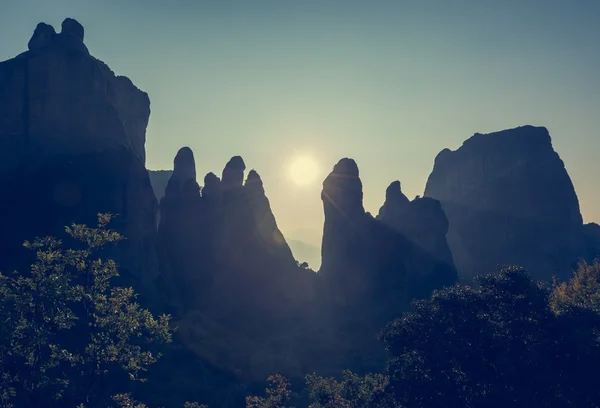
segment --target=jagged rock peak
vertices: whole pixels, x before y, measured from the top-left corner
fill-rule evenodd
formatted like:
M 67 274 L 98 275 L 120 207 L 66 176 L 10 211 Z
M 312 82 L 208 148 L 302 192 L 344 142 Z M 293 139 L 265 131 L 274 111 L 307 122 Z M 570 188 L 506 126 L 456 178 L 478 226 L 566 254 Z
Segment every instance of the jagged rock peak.
M 239 188 L 243 185 L 244 172 L 246 168 L 245 164 L 243 160 L 240 156 L 233 156 L 226 165 L 223 171 L 222 176 L 222 184 L 224 189 Z
M 31 38 L 28 43 L 28 50 L 34 50 L 39 49 L 45 46 L 52 41 L 57 34 L 53 26 L 47 24 L 42 22 L 38 24 Z
M 62 31 L 58 35 L 52 26 L 45 23 L 39 23 L 36 28 L 28 44 L 28 48 L 30 51 L 34 51 L 42 49 L 51 44 L 60 44 L 71 49 L 76 49 L 89 55 L 87 48 L 83 43 L 84 37 L 84 28 L 79 22 L 71 18 L 66 18 L 62 24 Z
M 66 18 L 63 22 L 61 26 L 61 34 L 69 35 L 74 37 L 83 42 L 84 38 L 84 29 L 82 25 L 76 20 L 71 18 Z
M 401 189 L 401 185 L 400 181 L 395 181 L 390 184 L 386 190 L 386 202 L 395 203 L 409 203 L 409 199 L 404 195 Z
M 28 45 L 30 49 L 9 60 L 0 62 L 0 106 L 20 106 L 18 115 L 13 115 L 12 110 L 0 109 L 0 170 L 19 167 L 19 161 L 30 155 L 38 158 L 62 155 L 95 153 L 123 148 L 134 152 L 140 162 L 145 163 L 145 133 L 150 113 L 150 102 L 147 94 L 141 91 L 128 79 L 115 75 L 106 64 L 90 55 L 81 39 L 82 33 L 76 21 L 66 21 L 64 33 L 56 34 L 53 27 L 44 23 L 38 24 Z M 24 134 L 19 143 L 14 144 L 15 134 Z
M 214 173 L 210 172 L 205 175 L 204 181 L 204 186 L 202 189 L 202 197 L 205 199 L 219 199 L 221 191 L 221 180 Z
M 360 214 L 364 215 L 362 183 L 359 177 L 359 170 L 355 160 L 348 158 L 342 158 L 334 167 L 332 171 L 324 181 L 321 197 L 324 203 L 325 216 L 337 214 L 345 217 L 356 216 Z
M 258 182 L 262 183 L 262 181 L 259 174 L 255 171 L 257 170 L 252 169 L 249 173 L 246 180 L 246 183 L 251 182 Z
M 178 152 L 174 159 L 174 166 L 173 175 L 170 177 L 175 180 L 185 181 L 186 180 L 192 180 L 196 181 L 196 172 L 195 161 L 194 157 L 193 152 L 189 147 L 182 147 Z
M 339 174 L 343 174 L 352 177 L 359 177 L 359 171 L 358 167 L 356 163 L 353 159 L 349 158 L 342 158 L 334 167 L 332 173 Z
M 262 181 L 259 174 L 253 169 L 248 173 L 245 184 L 245 188 L 254 193 L 260 194 L 264 194 L 263 182 Z

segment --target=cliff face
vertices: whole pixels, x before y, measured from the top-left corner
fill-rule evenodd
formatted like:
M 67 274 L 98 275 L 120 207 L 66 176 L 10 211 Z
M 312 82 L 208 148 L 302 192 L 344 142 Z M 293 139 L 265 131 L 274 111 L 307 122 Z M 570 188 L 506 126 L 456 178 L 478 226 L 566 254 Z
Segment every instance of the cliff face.
M 310 273 L 299 269 L 291 251 L 277 225 L 259 175 L 252 169 L 244 182 L 245 163 L 241 157 L 235 156 L 226 164 L 220 180 L 213 172 L 206 175 L 202 189 L 197 185 L 193 155 L 189 148 L 182 148 L 175 159 L 175 166 L 161 203 L 160 244 L 164 267 L 180 293 L 187 293 L 183 298 L 187 308 L 204 309 L 214 302 L 212 313 L 231 314 L 261 310 L 271 316 L 284 316 L 287 302 L 280 303 L 284 297 L 295 296 L 298 288 L 293 282 L 298 278 L 307 291 L 311 277 L 303 278 Z
M 212 173 L 207 174 L 201 189 L 196 181 L 194 158 L 190 148 L 182 148 L 175 159 L 174 169 L 161 204 L 161 218 L 159 230 L 159 245 L 161 256 L 161 268 L 166 285 L 170 290 L 171 304 L 175 306 L 180 338 L 186 346 L 200 356 L 220 367 L 237 373 L 242 377 L 258 380 L 274 369 L 302 373 L 302 351 L 295 354 L 291 362 L 282 350 L 270 350 L 270 343 L 279 338 L 288 347 L 308 348 L 295 343 L 301 340 L 294 335 L 308 326 L 312 315 L 316 274 L 298 266 L 275 220 L 260 177 L 256 171 L 251 170 L 244 182 L 245 164 L 241 157 L 235 156 L 225 166 L 221 179 Z
M 323 184 L 322 199 L 324 204 L 325 218 L 322 251 L 322 266 L 319 273 L 334 293 L 334 298 L 341 304 L 371 309 L 378 316 L 374 319 L 378 324 L 405 309 L 413 298 L 429 295 L 432 290 L 456 282 L 456 275 L 450 254 L 436 247 L 444 240 L 444 218 L 439 209 L 427 210 L 431 203 L 420 201 L 411 204 L 400 192 L 399 183 L 388 190 L 388 200 L 382 211 L 382 221 L 376 220 L 364 210 L 362 202 L 362 186 L 356 162 L 346 158 L 338 162 Z M 403 205 L 408 206 L 411 214 L 417 215 L 428 224 L 419 226 L 412 225 L 410 220 L 404 221 Z M 429 234 L 429 228 L 439 229 Z M 400 222 L 400 228 L 396 228 L 396 221 Z M 406 234 L 411 232 L 413 240 Z M 433 255 L 430 250 L 438 253 Z
M 593 223 L 589 223 L 584 225 L 583 233 L 587 249 L 587 260 L 590 262 L 596 261 L 600 261 L 600 225 Z
M 578 258 L 586 256 L 582 219 L 576 194 L 563 162 L 553 148 L 548 130 L 540 127 L 525 126 L 519 128 L 488 134 L 476 134 L 468 140 L 457 151 L 444 150 L 436 157 L 433 171 L 428 180 L 425 195 L 441 202 L 449 221 L 448 241 L 461 278 L 469 280 L 477 274 L 493 272 L 497 265 L 515 264 L 525 266 L 536 279 L 550 280 L 554 274 L 561 278 L 567 278 Z
M 40 22 L 29 43 L 29 50 L 10 60 L 0 63 L 0 181 L 10 196 L 0 202 L 0 246 L 14 256 L 2 257 L 0 269 L 5 270 L 17 266 L 21 255 L 20 244 L 24 239 L 48 234 L 61 235 L 64 226 L 73 222 L 95 224 L 97 212 L 110 212 L 118 215 L 113 226 L 128 238 L 115 255 L 125 275 L 143 284 L 148 284 L 158 275 L 155 248 L 155 219 L 157 207 L 145 167 L 145 132 L 150 112 L 148 96 L 133 85 L 129 79 L 116 75 L 102 62 L 91 56 L 83 42 L 84 29 L 76 20 L 68 19 L 63 22 L 61 34 L 57 34 L 51 26 Z
M 380 209 L 377 219 L 405 236 L 420 249 L 436 259 L 449 265 L 455 264 L 446 239 L 446 234 L 448 233 L 449 223 L 439 201 L 427 197 L 417 198 L 411 201 L 402 193 L 400 181 L 392 182 L 386 192 L 386 199 L 384 204 Z

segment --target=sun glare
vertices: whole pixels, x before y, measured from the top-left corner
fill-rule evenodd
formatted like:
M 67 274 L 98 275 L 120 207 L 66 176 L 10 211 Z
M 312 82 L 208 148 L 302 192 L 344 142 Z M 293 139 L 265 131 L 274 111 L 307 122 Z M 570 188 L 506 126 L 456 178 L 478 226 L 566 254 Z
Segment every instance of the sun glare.
M 301 156 L 294 158 L 290 166 L 289 173 L 290 177 L 293 182 L 298 185 L 308 185 L 312 183 L 316 180 L 318 173 L 318 166 L 314 159 L 310 157 L 306 156 Z

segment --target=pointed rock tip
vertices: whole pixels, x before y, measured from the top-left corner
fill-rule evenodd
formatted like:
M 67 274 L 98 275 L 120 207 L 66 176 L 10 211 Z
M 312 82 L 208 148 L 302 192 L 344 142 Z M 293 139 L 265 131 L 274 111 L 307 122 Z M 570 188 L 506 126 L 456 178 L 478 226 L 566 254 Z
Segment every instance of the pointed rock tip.
M 196 176 L 195 161 L 194 157 L 193 152 L 189 147 L 182 147 L 177 153 L 174 159 L 173 177 L 176 179 L 191 179 L 196 180 Z
M 409 202 L 409 200 L 404 194 L 401 189 L 401 184 L 399 180 L 396 180 L 391 183 L 386 190 L 386 202 Z
M 225 167 L 225 169 L 229 169 L 241 171 L 245 171 L 246 167 L 244 162 L 241 156 L 233 156 L 228 162 Z
M 33 50 L 38 49 L 43 47 L 51 41 L 57 34 L 53 26 L 40 21 L 36 27 L 32 36 L 28 43 L 28 49 Z
M 248 174 L 246 182 L 247 181 L 261 181 L 261 180 L 260 176 L 256 170 L 252 169 Z
M 176 165 L 178 161 L 187 161 L 189 160 L 194 161 L 194 155 L 192 149 L 186 146 L 180 148 L 177 153 L 174 160 L 175 160 L 175 165 Z
M 353 159 L 349 158 L 342 158 L 334 167 L 332 173 L 342 174 L 355 177 L 359 177 L 359 171 L 358 167 L 356 163 Z
M 210 172 L 206 174 L 204 178 L 204 184 L 206 185 L 220 183 L 220 180 L 218 176 L 211 172 Z
M 221 192 L 221 182 L 218 176 L 211 172 L 208 172 L 204 178 L 204 185 L 202 189 L 202 197 L 209 199 L 219 199 Z
M 61 29 L 61 34 L 68 35 L 72 36 L 83 42 L 84 38 L 84 29 L 82 25 L 76 20 L 72 18 L 67 18 L 62 22 Z
M 389 192 L 393 192 L 400 191 L 401 193 L 401 184 L 399 180 L 394 180 L 396 181 L 391 182 L 386 191 Z

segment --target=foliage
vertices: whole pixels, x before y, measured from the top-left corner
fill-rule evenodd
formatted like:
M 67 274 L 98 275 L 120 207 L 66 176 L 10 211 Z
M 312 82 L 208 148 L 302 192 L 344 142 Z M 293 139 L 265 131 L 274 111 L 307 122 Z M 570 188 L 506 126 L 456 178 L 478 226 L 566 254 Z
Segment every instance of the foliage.
M 306 377 L 307 389 L 309 392 L 310 403 L 309 408 L 382 408 L 391 402 L 385 391 L 389 381 L 387 377 L 381 374 L 369 374 L 362 377 L 346 369 L 342 374 L 342 380 L 338 381 L 332 377 L 328 378 L 320 377 L 313 373 Z
M 596 373 L 600 363 L 600 347 L 598 333 L 600 329 L 600 316 L 585 306 L 599 293 L 579 290 L 579 281 L 586 282 L 585 288 L 592 287 L 588 269 L 565 285 L 555 286 L 554 292 L 533 282 L 525 272 L 517 268 L 507 268 L 494 275 L 481 277 L 477 288 L 457 286 L 437 292 L 430 299 L 417 302 L 414 311 L 388 325 L 382 337 L 391 356 L 388 366 L 390 378 L 390 391 L 397 405 L 408 408 L 419 407 L 598 407 L 600 395 Z M 569 303 L 569 312 L 556 314 L 549 300 L 558 299 L 577 299 Z
M 564 282 L 559 284 L 555 282 L 551 298 L 551 305 L 556 314 L 562 313 L 579 308 L 590 310 L 600 314 L 600 261 L 595 261 L 592 265 L 584 262 L 580 263 L 573 277 L 570 281 Z
M 266 390 L 267 397 L 252 396 L 246 398 L 246 408 L 284 408 L 289 401 L 292 393 L 289 389 L 290 383 L 285 377 L 279 374 L 269 376 L 267 380 L 270 385 Z
M 108 214 L 98 214 L 98 226 L 94 228 L 76 224 L 66 228 L 66 233 L 76 241 L 74 247 L 67 249 L 60 240 L 50 237 L 25 242 L 24 246 L 35 252 L 35 261 L 28 272 L 0 276 L 0 316 L 2 320 L 0 331 L 0 354 L 1 372 L 0 395 L 3 406 L 8 407 L 12 403 L 22 406 L 82 406 L 109 405 L 109 392 L 125 381 L 144 381 L 143 374 L 161 356 L 152 352 L 150 344 L 171 342 L 168 315 L 155 316 L 135 302 L 136 295 L 132 288 L 111 287 L 111 280 L 119 275 L 115 262 L 101 258 L 101 251 L 105 246 L 117 244 L 124 238 L 116 232 L 107 228 L 112 217 Z M 126 393 L 115 396 L 115 401 L 129 407 L 144 407 L 130 399 Z

